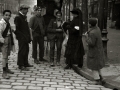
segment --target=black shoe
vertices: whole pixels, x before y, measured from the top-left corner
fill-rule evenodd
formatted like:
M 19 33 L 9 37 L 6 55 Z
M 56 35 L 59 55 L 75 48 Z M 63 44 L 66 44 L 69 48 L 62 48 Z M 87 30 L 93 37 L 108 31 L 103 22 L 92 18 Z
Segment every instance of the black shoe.
M 29 69 L 23 66 L 19 66 L 19 69 L 25 71 L 29 71 Z
M 42 58 L 40 58 L 39 61 L 48 62 L 48 61 Z
M 7 69 L 6 72 L 10 74 L 14 74 L 14 72 L 9 69 Z
M 70 69 L 72 68 L 68 65 L 63 69 Z
M 26 65 L 24 66 L 26 67 L 33 67 L 33 65 L 28 64 Z
M 52 62 L 50 66 L 53 67 L 55 66 L 53 62 Z
M 34 63 L 39 64 L 40 64 L 39 60 L 35 59 L 34 58 Z

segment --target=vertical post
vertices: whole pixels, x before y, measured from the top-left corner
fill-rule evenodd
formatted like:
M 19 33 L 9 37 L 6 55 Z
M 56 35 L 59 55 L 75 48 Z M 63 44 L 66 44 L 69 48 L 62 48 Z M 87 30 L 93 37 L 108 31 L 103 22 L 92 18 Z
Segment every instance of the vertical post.
M 103 1 L 105 0 L 99 0 L 99 5 L 100 3 L 99 7 L 98 20 L 98 26 L 100 27 L 102 34 L 103 48 L 104 48 L 105 56 L 106 62 L 105 60 L 107 66 L 108 63 L 107 52 L 107 40 L 108 42 L 107 36 L 108 32 L 107 31 L 107 14 L 108 4 L 108 0 Z
M 69 13 L 68 17 L 68 21 L 70 21 L 70 3 L 71 5 L 70 1 L 72 0 L 69 0 L 69 12 L 67 13 Z

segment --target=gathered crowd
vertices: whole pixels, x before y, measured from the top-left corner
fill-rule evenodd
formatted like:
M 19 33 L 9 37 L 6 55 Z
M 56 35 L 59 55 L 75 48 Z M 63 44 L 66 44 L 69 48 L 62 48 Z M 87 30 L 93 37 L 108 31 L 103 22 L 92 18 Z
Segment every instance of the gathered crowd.
M 57 66 L 60 66 L 61 52 L 62 46 L 66 47 L 65 48 L 65 52 L 64 54 L 66 66 L 65 65 L 64 69 L 69 69 L 73 68 L 73 64 L 74 64 L 78 65 L 79 69 L 83 67 L 83 58 L 85 54 L 84 48 L 82 40 L 82 36 L 85 36 L 88 48 L 87 55 L 87 67 L 93 71 L 94 81 L 95 79 L 95 84 L 101 84 L 105 83 L 103 80 L 101 70 L 105 65 L 105 57 L 102 42 L 101 36 L 101 32 L 98 26 L 97 25 L 97 19 L 95 18 L 90 18 L 89 21 L 89 30 L 85 33 L 83 35 L 83 26 L 82 11 L 78 8 L 74 8 L 71 12 L 73 16 L 73 20 L 69 22 L 68 21 L 64 22 L 62 19 L 62 12 L 58 10 L 58 11 L 55 12 L 55 17 L 52 18 L 48 24 L 46 24 L 46 20 L 44 15 L 43 17 L 41 14 L 42 8 L 38 6 L 37 5 L 34 9 L 34 14 L 30 19 L 29 24 L 27 20 L 27 15 L 29 7 L 25 5 L 21 5 L 19 9 L 19 11 L 14 20 L 14 22 L 16 30 L 12 30 L 11 26 L 9 22 L 12 12 L 9 10 L 4 10 L 3 13 L 3 17 L 0 21 L 0 50 L 2 54 L 2 60 L 3 72 L 2 76 L 5 80 L 10 78 L 8 74 L 14 74 L 14 72 L 9 69 L 8 64 L 8 56 L 10 55 L 11 49 L 14 53 L 15 51 L 15 46 L 13 34 L 14 33 L 18 42 L 18 51 L 17 62 L 18 68 L 21 70 L 28 71 L 30 70 L 26 67 L 33 67 L 33 65 L 30 65 L 28 60 L 29 48 L 29 43 L 32 42 L 32 58 L 34 59 L 34 63 L 36 64 L 40 64 L 40 61 L 48 61 L 43 58 L 44 56 L 44 38 L 47 37 L 47 42 L 51 43 L 50 44 L 50 56 L 49 54 L 50 60 L 50 67 L 54 67 L 55 66 L 54 59 L 55 51 L 55 47 L 56 45 L 57 53 L 56 51 L 57 56 L 56 63 Z M 39 58 L 37 58 L 37 53 L 39 53 Z M 37 45 L 39 45 L 39 49 L 37 49 Z

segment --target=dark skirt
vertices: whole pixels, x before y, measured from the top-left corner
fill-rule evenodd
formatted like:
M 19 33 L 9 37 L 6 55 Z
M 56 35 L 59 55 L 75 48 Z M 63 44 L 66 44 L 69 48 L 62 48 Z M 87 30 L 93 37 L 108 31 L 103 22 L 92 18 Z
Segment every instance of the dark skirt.
M 83 58 L 84 53 L 85 54 L 83 45 L 82 40 L 83 39 L 80 40 L 75 42 L 74 40 L 74 42 L 68 41 L 66 48 L 65 55 L 66 58 L 70 58 L 72 61 L 71 60 L 72 64 L 77 64 L 81 61 L 79 61 L 82 56 Z M 65 61 L 68 62 L 70 61 Z

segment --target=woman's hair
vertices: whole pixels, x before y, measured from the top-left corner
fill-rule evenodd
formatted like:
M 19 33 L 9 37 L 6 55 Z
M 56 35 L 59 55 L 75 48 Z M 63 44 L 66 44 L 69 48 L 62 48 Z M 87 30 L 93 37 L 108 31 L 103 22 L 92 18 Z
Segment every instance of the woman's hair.
M 59 14 L 62 16 L 62 12 L 58 11 L 57 10 L 56 15 Z
M 13 13 L 9 10 L 4 10 L 3 13 L 3 15 L 7 12 L 11 13 L 9 14 Z

